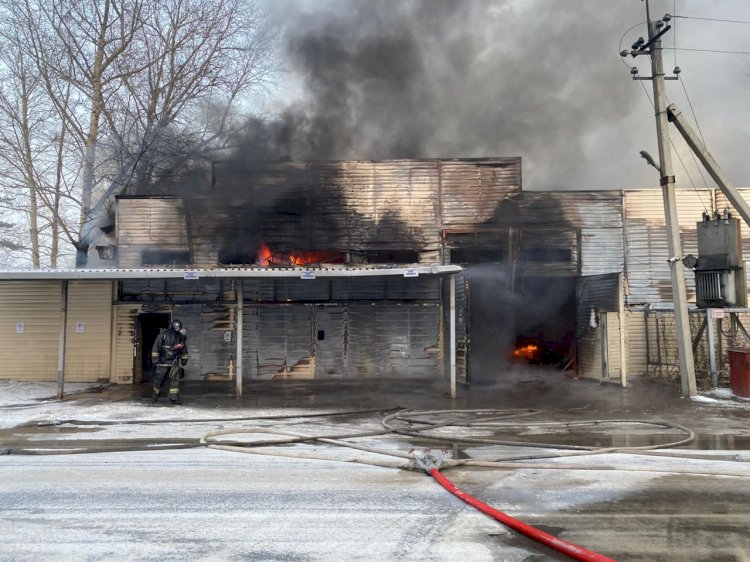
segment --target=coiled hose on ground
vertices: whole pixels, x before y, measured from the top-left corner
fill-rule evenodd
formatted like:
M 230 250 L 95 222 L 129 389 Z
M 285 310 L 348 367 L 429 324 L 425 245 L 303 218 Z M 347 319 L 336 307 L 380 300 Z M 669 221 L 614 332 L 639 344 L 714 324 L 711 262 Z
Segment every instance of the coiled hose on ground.
M 601 471 L 601 466 L 591 467 L 530 464 L 521 464 L 516 461 L 565 456 L 615 452 L 644 451 L 687 445 L 694 440 L 696 434 L 683 426 L 661 421 L 621 420 L 533 423 L 538 427 L 572 427 L 627 424 L 649 425 L 685 433 L 685 438 L 658 445 L 620 448 L 599 448 L 583 446 L 525 442 L 446 435 L 444 430 L 450 427 L 472 428 L 481 430 L 516 429 L 530 424 L 517 421 L 517 419 L 539 413 L 533 410 L 433 410 L 429 411 L 400 411 L 385 417 L 381 423 L 389 432 L 432 440 L 478 444 L 567 449 L 575 452 L 537 456 L 524 456 L 492 461 L 479 461 L 468 459 L 433 458 L 429 454 L 418 457 L 413 450 L 407 453 L 352 443 L 351 439 L 372 436 L 374 432 L 343 435 L 312 436 L 290 431 L 259 427 L 220 430 L 209 433 L 201 440 L 212 448 L 238 452 L 323 460 L 341 460 L 310 452 L 301 453 L 290 451 L 264 450 L 259 447 L 309 441 L 351 448 L 379 455 L 404 459 L 400 462 L 360 457 L 350 458 L 344 461 L 396 468 L 422 468 L 447 490 L 465 502 L 509 527 L 576 560 L 595 562 L 611 562 L 612 559 L 544 532 L 482 502 L 458 488 L 439 471 L 440 466 L 491 466 L 497 468 L 543 468 L 554 469 L 587 468 Z M 226 441 L 226 435 L 261 434 L 286 436 L 287 439 Z M 605 467 L 612 470 L 618 467 Z
M 381 421 L 384 429 L 342 434 L 313 435 L 261 426 L 223 429 L 211 432 L 190 443 L 165 444 L 163 448 L 206 447 L 227 451 L 296 458 L 350 462 L 393 468 L 423 470 L 454 495 L 504 524 L 567 555 L 579 560 L 603 562 L 611 559 L 543 532 L 485 504 L 459 489 L 442 474 L 439 469 L 466 466 L 487 467 L 509 470 L 525 468 L 541 470 L 623 470 L 655 473 L 715 475 L 683 467 L 667 470 L 633 467 L 624 468 L 613 465 L 551 464 L 524 461 L 617 452 L 626 453 L 649 454 L 656 449 L 671 448 L 689 444 L 696 436 L 686 427 L 668 422 L 645 420 L 605 420 L 554 422 L 531 422 L 519 419 L 538 414 L 537 410 L 509 410 L 483 409 L 479 410 L 400 410 L 385 416 Z M 667 443 L 638 447 L 617 447 L 601 448 L 577 445 L 505 440 L 465 435 L 467 431 L 478 431 L 482 433 L 517 432 L 526 427 L 555 428 L 605 427 L 624 424 L 646 425 L 683 433 L 684 437 Z M 560 452 L 497 458 L 492 460 L 436 458 L 412 450 L 408 452 L 359 444 L 351 440 L 388 434 L 397 434 L 442 443 L 460 443 L 514 447 L 556 449 Z M 338 416 L 389 411 L 381 409 L 313 414 L 200 419 L 126 420 L 55 420 L 49 425 L 100 425 L 255 421 Z M 377 457 L 363 456 L 343 459 L 320 453 L 280 450 L 285 445 L 313 442 L 355 449 Z M 109 448 L 88 447 L 74 450 L 35 452 L 14 450 L 13 454 L 62 454 L 113 451 Z M 279 435 L 279 439 L 226 439 L 232 435 Z M 129 447 L 125 450 L 154 450 L 154 444 L 143 447 Z M 747 479 L 747 474 L 722 474 Z

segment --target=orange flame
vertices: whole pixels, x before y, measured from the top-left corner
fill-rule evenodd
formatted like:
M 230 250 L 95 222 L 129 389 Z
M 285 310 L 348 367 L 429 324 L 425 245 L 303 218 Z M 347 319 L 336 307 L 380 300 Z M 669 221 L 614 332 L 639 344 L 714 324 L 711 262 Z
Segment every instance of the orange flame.
M 287 265 L 292 266 L 300 266 L 319 263 L 345 263 L 345 254 L 338 252 L 314 251 L 305 251 L 297 250 L 287 253 L 273 253 L 265 243 L 261 243 L 258 252 L 258 264 L 263 267 L 267 267 L 271 265 L 283 266 Z
M 271 263 L 272 254 L 269 247 L 265 243 L 261 243 L 258 250 L 258 256 L 257 260 L 259 265 L 265 267 L 269 266 Z
M 539 349 L 536 345 L 531 344 L 526 346 L 519 348 L 514 351 L 514 356 L 520 359 L 522 358 L 527 360 L 531 360 L 535 359 L 538 353 Z

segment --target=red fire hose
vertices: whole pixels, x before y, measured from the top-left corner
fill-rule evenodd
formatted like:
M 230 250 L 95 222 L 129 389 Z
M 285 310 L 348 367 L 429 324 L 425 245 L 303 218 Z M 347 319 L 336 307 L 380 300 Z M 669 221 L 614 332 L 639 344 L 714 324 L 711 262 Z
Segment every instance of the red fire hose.
M 495 519 L 505 525 L 576 560 L 590 562 L 615 562 L 614 560 L 561 539 L 540 530 L 508 515 L 480 501 L 458 488 L 440 472 L 438 468 L 432 467 L 428 473 L 443 487 L 463 501 Z

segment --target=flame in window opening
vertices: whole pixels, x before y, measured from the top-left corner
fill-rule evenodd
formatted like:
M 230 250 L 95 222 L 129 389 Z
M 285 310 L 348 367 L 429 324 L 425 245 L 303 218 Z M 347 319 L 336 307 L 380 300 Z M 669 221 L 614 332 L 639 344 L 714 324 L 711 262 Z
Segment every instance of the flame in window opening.
M 296 250 L 289 252 L 272 252 L 267 244 L 261 243 L 258 250 L 258 264 L 263 267 L 276 266 L 289 267 L 300 266 L 325 263 L 330 264 L 342 264 L 346 262 L 346 255 L 340 252 L 324 251 L 310 251 Z
M 258 256 L 257 261 L 260 266 L 266 267 L 272 264 L 272 254 L 269 248 L 265 243 L 261 243 L 258 250 Z

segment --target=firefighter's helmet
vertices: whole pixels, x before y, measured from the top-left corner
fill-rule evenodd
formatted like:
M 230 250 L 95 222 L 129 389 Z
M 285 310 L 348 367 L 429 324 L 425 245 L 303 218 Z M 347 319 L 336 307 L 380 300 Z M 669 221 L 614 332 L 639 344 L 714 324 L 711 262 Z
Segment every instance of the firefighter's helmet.
M 182 330 L 182 322 L 179 320 L 174 320 L 171 325 L 171 327 L 174 331 L 179 332 Z

